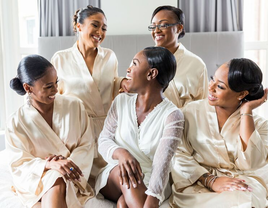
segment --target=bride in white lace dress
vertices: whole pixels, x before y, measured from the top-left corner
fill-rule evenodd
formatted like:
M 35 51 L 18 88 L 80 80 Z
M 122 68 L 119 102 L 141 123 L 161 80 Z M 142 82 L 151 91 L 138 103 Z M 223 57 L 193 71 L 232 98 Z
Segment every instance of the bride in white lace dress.
M 127 70 L 128 87 L 128 91 L 136 94 L 121 94 L 117 96 L 112 105 L 106 118 L 104 127 L 99 139 L 99 151 L 108 164 L 99 175 L 95 186 L 97 194 L 99 191 L 106 198 L 116 202 L 118 207 L 157 207 L 170 195 L 171 191 L 169 183 L 168 184 L 171 161 L 183 131 L 184 118 L 182 113 L 173 103 L 163 96 L 163 93 L 174 76 L 176 71 L 176 62 L 174 56 L 167 49 L 160 47 L 149 47 L 135 55 L 132 66 Z

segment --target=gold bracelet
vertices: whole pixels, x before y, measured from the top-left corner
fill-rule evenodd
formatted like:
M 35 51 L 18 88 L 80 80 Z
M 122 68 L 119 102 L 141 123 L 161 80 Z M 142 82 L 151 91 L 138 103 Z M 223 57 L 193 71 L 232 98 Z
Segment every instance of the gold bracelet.
M 243 113 L 239 115 L 242 116 L 248 116 L 253 117 L 253 115 L 251 114 L 246 113 Z

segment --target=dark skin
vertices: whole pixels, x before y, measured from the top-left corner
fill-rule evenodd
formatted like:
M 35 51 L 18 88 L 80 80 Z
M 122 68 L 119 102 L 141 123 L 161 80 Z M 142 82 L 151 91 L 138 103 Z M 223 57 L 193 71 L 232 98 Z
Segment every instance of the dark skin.
M 257 108 L 264 103 L 267 99 L 268 89 L 265 89 L 263 97 L 259 99 L 246 102 L 240 102 L 248 95 L 248 91 L 236 92 L 231 90 L 228 84 L 228 76 L 229 68 L 227 64 L 223 64 L 217 70 L 211 80 L 209 84 L 209 97 L 208 97 L 210 105 L 215 106 L 215 110 L 216 109 L 219 128 L 219 132 L 220 132 L 225 123 L 230 116 L 240 107 L 240 114 L 252 114 L 253 109 Z M 220 193 L 224 191 L 232 191 L 236 190 L 245 191 L 252 191 L 252 188 L 247 185 L 245 180 L 237 178 L 232 178 L 224 176 L 219 176 L 210 187 L 214 191 Z M 251 116 L 241 116 L 240 126 L 240 130 L 239 134 L 244 151 L 246 150 L 250 137 L 254 131 L 255 127 L 253 119 Z M 198 180 L 205 186 L 205 179 L 208 178 L 207 181 L 213 177 L 208 173 L 204 173 Z
M 53 115 L 53 110 L 55 95 L 57 92 L 57 84 L 58 80 L 56 70 L 52 67 L 48 67 L 46 72 L 44 76 L 35 81 L 32 85 L 26 83 L 22 83 L 25 90 L 31 97 L 31 107 L 36 109 L 51 128 L 53 127 L 52 119 Z M 46 164 L 44 172 L 51 169 L 56 170 L 62 174 L 66 180 L 72 180 L 75 184 L 77 180 L 80 181 L 80 177 L 83 176 L 82 172 L 78 166 L 72 161 L 60 155 L 54 155 L 50 156 L 48 155 Z M 45 193 L 41 199 L 41 203 L 36 203 L 35 207 L 67 207 L 65 199 L 65 194 L 66 186 L 65 182 L 62 178 L 58 178 L 53 186 Z M 73 166 L 73 171 L 69 170 Z
M 107 184 L 100 192 L 108 199 L 117 202 L 117 207 L 136 207 L 150 208 L 159 207 L 159 200 L 152 196 L 144 194 L 147 188 L 143 182 L 143 175 L 141 167 L 138 161 L 126 149 L 118 148 L 113 152 L 113 159 L 118 160 L 119 164 L 110 173 Z M 162 91 L 163 89 L 156 79 L 159 71 L 155 68 L 150 68 L 146 58 L 141 51 L 133 58 L 133 64 L 127 71 L 127 87 L 130 91 L 138 94 L 136 104 L 136 113 L 139 126 L 158 103 L 161 103 L 163 99 Z

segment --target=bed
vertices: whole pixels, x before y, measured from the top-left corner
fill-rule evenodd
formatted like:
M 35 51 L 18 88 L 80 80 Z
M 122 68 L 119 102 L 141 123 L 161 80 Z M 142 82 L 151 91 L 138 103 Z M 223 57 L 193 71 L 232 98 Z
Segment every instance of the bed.
M 206 33 L 186 33 L 186 36 L 181 41 L 186 48 L 201 57 L 206 64 L 208 69 L 208 76 L 213 75 L 218 66 L 232 58 L 239 57 L 243 57 L 243 32 L 220 32 L 214 33 L 208 32 Z M 145 35 L 115 35 L 107 36 L 102 45 L 104 47 L 110 48 L 116 53 L 119 63 L 119 75 L 123 77 L 126 73 L 126 70 L 135 54 L 147 46 L 153 46 L 154 43 L 149 33 Z M 0 178 L 0 207 L 9 208 L 23 208 L 23 206 L 19 200 L 10 189 L 13 183 L 11 176 L 8 171 L 7 165 L 5 160 L 8 156 L 6 151 L 4 150 L 4 144 L 1 140 L 0 147 L 0 170 L 1 171 Z M 40 37 L 38 41 L 38 54 L 39 54 L 50 60 L 52 56 L 55 52 L 72 46 L 76 40 L 76 36 L 68 36 L 66 37 Z M 113 208 L 117 206 L 108 200 L 93 198 L 87 202 L 85 208 L 93 207 L 104 208 Z M 165 201 L 161 208 L 169 207 L 168 205 L 168 201 Z

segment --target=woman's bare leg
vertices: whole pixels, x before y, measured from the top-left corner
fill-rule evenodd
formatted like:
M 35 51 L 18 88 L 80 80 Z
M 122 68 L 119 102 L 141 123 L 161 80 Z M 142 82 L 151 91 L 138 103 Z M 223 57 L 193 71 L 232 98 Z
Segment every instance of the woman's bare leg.
M 58 178 L 53 186 L 43 195 L 41 203 L 41 207 L 44 208 L 67 208 L 66 201 L 65 202 L 66 190 L 66 185 L 63 179 L 62 178 Z
M 121 185 L 121 190 L 122 192 L 126 203 L 129 208 L 143 208 L 144 205 L 146 200 L 147 196 L 145 193 L 145 192 L 147 189 L 143 182 L 140 185 L 139 183 L 135 189 L 131 184 L 129 189 L 127 189 L 127 187 L 123 185 L 122 187 Z
M 128 207 L 125 201 L 124 196 L 125 195 L 121 195 L 117 202 L 117 208 L 128 208 Z
M 122 192 L 120 188 L 119 178 L 118 180 L 119 172 L 118 174 L 119 169 L 117 165 L 116 167 L 112 169 L 108 178 L 108 180 L 106 186 L 100 190 L 100 192 L 105 198 L 110 200 L 116 203 L 122 194 Z
M 107 183 L 107 184 L 104 188 L 100 190 L 100 193 L 106 198 L 115 202 L 120 201 L 118 202 L 123 204 L 119 204 L 117 205 L 122 205 L 124 204 L 122 200 L 124 199 L 124 201 L 129 208 L 136 208 L 140 207 L 142 208 L 144 204 L 147 197 L 148 196 L 144 193 L 147 189 L 143 182 L 140 184 L 135 188 L 134 189 L 131 185 L 129 189 L 128 190 L 125 184 L 124 185 L 120 185 L 119 177 L 120 171 L 118 166 L 116 166 L 110 173 Z M 122 194 L 123 194 L 123 198 L 120 198 Z

